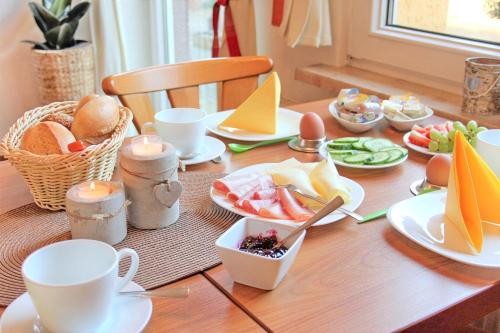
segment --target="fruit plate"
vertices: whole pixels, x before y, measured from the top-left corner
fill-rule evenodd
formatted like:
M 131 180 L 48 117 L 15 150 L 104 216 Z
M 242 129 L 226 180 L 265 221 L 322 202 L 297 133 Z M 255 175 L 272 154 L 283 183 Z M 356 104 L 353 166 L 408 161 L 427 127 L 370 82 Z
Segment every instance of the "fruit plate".
M 335 164 L 340 166 L 358 169 L 381 169 L 393 167 L 398 165 L 406 161 L 408 157 L 408 153 L 405 156 L 398 160 L 394 162 L 385 164 L 372 165 L 356 164 L 352 164 L 332 159 Z M 319 152 L 320 156 L 321 156 L 325 159 L 327 158 L 329 153 L 328 150 L 328 142 L 326 142 L 320 147 Z
M 414 144 L 409 141 L 409 137 L 411 133 L 411 132 L 412 131 L 408 132 L 403 136 L 403 140 L 406 146 L 413 150 L 424 154 L 433 156 L 436 155 L 447 155 L 452 153 L 444 153 L 436 152 L 432 152 L 427 148 L 422 147 Z
M 230 131 L 221 129 L 218 127 L 220 123 L 224 121 L 234 110 L 217 112 L 206 116 L 206 125 L 208 130 L 216 135 L 230 139 L 244 141 L 260 141 L 278 139 L 296 135 L 300 132 L 299 127 L 302 114 L 298 112 L 283 108 L 279 108 L 278 113 L 278 128 L 276 134 L 265 134 L 252 132 L 241 130 Z
M 261 220 L 280 223 L 282 224 L 294 226 L 299 226 L 303 224 L 303 222 L 265 218 L 252 214 L 244 210 L 234 207 L 233 202 L 226 198 L 223 193 L 211 187 L 210 192 L 210 197 L 215 203 L 221 207 L 239 215 L 247 217 L 252 217 Z M 359 207 L 364 199 L 365 194 L 364 190 L 360 184 L 348 178 L 341 176 L 342 180 L 351 191 L 351 203 L 343 206 L 343 208 L 354 211 Z M 250 173 L 259 173 L 271 168 L 278 163 L 263 163 L 249 166 L 234 172 L 230 175 L 240 175 Z M 314 224 L 313 226 L 318 226 L 332 223 L 343 219 L 347 215 L 340 213 L 335 213 L 335 212 L 328 215 Z
M 470 265 L 493 268 L 500 268 L 500 227 L 489 223 L 483 223 L 484 240 L 482 252 L 478 254 L 473 254 L 467 241 L 455 225 L 446 220 L 444 213 L 445 209 L 447 190 L 441 190 L 414 197 L 397 203 L 390 208 L 387 213 L 387 217 L 392 226 L 402 234 L 411 240 L 427 249 L 450 259 Z

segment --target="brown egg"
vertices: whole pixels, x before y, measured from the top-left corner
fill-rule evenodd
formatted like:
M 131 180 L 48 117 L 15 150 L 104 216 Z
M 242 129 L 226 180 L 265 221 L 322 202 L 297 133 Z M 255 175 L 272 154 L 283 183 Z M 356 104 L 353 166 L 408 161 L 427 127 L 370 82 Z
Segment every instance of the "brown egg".
M 310 140 L 317 140 L 322 139 L 325 135 L 325 131 L 324 124 L 320 116 L 313 112 L 307 112 L 302 118 L 300 122 L 300 135 L 303 139 Z
M 436 155 L 430 159 L 426 167 L 426 177 L 428 182 L 434 185 L 446 187 L 448 184 L 448 180 L 450 171 L 451 163 L 451 157 L 448 155 Z

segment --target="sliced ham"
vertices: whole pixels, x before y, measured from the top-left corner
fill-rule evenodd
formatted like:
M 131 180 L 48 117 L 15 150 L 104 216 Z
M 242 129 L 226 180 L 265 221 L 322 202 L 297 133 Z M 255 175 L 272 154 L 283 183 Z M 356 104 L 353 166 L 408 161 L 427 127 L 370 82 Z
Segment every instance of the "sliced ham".
M 276 193 L 276 189 L 274 188 L 268 188 L 258 191 L 254 192 L 253 197 L 253 199 L 259 200 L 272 199 L 276 198 L 277 194 Z
M 237 201 L 250 191 L 256 191 L 268 188 L 274 185 L 273 184 L 272 179 L 270 175 L 261 175 L 258 177 L 250 180 L 236 187 L 233 187 L 226 195 L 229 200 L 233 201 Z
M 248 191 L 244 194 L 240 196 L 240 198 L 234 202 L 234 206 L 238 208 L 242 208 L 243 210 L 244 206 L 243 205 L 244 201 L 251 199 L 256 191 L 260 188 L 260 185 L 257 185 L 252 188 L 252 189 Z
M 220 179 L 216 179 L 213 183 L 213 187 L 221 192 L 226 193 L 233 191 L 245 184 L 249 182 L 254 181 L 262 175 L 260 174 L 244 174 L 240 175 L 231 175 Z
M 310 218 L 314 213 L 313 211 L 307 208 L 302 206 L 298 200 L 292 195 L 290 193 L 287 189 L 283 188 L 278 188 L 277 192 L 280 204 L 281 204 L 285 212 L 289 215 L 295 220 L 300 221 L 304 221 Z
M 270 206 L 260 209 L 258 215 L 265 218 L 271 218 L 273 219 L 288 220 L 292 218 L 285 212 L 283 208 L 279 202 L 275 202 Z
M 276 201 L 271 199 L 266 199 L 268 200 L 244 200 L 242 205 L 244 210 L 250 213 L 257 215 L 259 215 L 259 211 L 264 208 L 270 207 Z

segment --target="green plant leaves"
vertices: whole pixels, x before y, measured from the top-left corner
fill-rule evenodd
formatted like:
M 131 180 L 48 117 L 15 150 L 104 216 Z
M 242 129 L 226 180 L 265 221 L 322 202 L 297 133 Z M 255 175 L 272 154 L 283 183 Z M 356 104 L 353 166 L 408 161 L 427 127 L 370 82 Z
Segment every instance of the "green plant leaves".
M 51 50 L 50 49 L 50 48 L 43 43 L 36 42 L 28 40 L 22 40 L 21 42 L 29 44 L 33 44 L 35 49 Z
M 71 0 L 54 0 L 50 9 L 50 10 L 56 17 L 61 18 L 69 9 L 71 5 Z
M 90 2 L 81 2 L 74 7 L 70 10 L 68 12 L 62 20 L 62 22 L 68 22 L 75 19 L 79 20 L 81 18 L 85 15 L 88 10 L 90 6 Z
M 44 33 L 58 25 L 59 25 L 59 20 L 49 11 L 39 4 L 34 2 L 29 2 L 29 6 L 32 12 L 36 22 L 39 27 L 42 31 Z

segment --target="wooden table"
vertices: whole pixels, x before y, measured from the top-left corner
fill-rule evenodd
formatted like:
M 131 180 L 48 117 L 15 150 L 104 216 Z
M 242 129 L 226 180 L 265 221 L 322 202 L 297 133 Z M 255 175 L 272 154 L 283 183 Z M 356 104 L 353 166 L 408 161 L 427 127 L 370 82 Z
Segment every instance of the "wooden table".
M 336 223 L 310 229 L 295 263 L 281 284 L 271 293 L 234 283 L 222 265 L 175 284 L 192 286 L 193 294 L 186 300 L 154 300 L 154 314 L 146 332 L 160 332 L 173 329 L 180 331 L 252 331 L 262 329 L 279 332 L 300 332 L 313 330 L 317 332 L 380 332 L 407 329 L 411 331 L 453 331 L 500 307 L 500 270 L 476 268 L 455 262 L 433 253 L 413 243 L 393 229 L 385 218 L 359 225 L 347 218 Z M 366 197 L 358 212 L 365 214 L 388 206 L 403 199 L 411 197 L 409 186 L 411 182 L 424 176 L 424 167 L 429 157 L 410 151 L 410 156 L 403 165 L 385 170 L 359 170 L 339 168 L 340 173 L 360 183 L 365 189 Z M 317 155 L 294 152 L 281 143 L 240 154 L 224 153 L 222 165 L 210 163 L 189 167 L 190 171 L 232 171 L 255 163 L 278 162 L 293 156 L 304 162 L 320 160 Z M 0 166 L 0 213 L 30 201 L 28 192 L 9 166 L 2 162 Z M 328 101 L 318 101 L 290 107 L 301 112 L 314 111 L 321 115 L 326 124 L 327 134 L 331 138 L 352 135 L 339 127 L 327 112 Z M 402 145 L 402 134 L 383 125 L 365 135 L 386 137 Z M 4 191 L 8 187 L 9 195 Z M 9 193 L 16 193 L 15 198 Z

